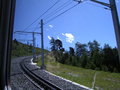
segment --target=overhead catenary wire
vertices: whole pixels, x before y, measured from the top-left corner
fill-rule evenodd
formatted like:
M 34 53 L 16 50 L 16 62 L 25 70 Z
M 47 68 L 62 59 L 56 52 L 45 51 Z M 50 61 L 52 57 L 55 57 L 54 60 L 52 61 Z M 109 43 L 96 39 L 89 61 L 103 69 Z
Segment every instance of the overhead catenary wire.
M 14 33 L 13 35 L 13 39 L 18 38 L 22 38 L 20 37 L 24 38 L 24 36 L 29 37 L 27 36 L 31 34 L 19 33 Z
M 58 12 L 62 10 L 71 4 L 72 4 L 73 1 L 76 1 L 74 0 L 69 0 L 63 4 L 56 9 L 45 17 L 42 19 L 48 19 L 48 18 L 53 16 L 58 13 Z M 91 1 L 89 0 L 77 0 L 79 1 L 75 0 L 77 1 L 76 2 L 80 3 L 88 1 Z
M 30 34 L 23 35 L 19 35 L 21 34 L 18 35 L 20 36 L 16 35 L 12 38 L 18 38 L 21 39 L 19 38 L 25 39 L 29 37 L 30 37 L 32 36 Z M 29 35 L 30 35 L 31 36 L 27 36 Z
M 17 36 L 13 38 L 19 41 L 22 40 L 27 41 L 32 40 L 32 37 L 29 37 L 29 38 L 25 36 L 23 37 L 17 37 Z
M 71 4 L 73 3 L 71 2 L 69 3 L 65 6 L 59 10 L 55 12 L 51 15 L 50 16 L 45 18 L 46 19 L 47 19 L 57 14 L 58 13 Z
M 52 12 L 43 18 L 44 19 L 46 19 L 52 16 L 66 7 L 70 5 L 73 1 L 68 0 L 68 1 L 61 5 Z
M 44 24 L 44 25 L 50 22 L 63 14 L 75 7 L 81 3 L 78 3 L 73 6 L 64 11 L 56 16 L 50 19 L 45 23 Z
M 60 0 L 58 0 L 49 8 L 42 14 L 29 25 L 23 30 L 25 31 L 26 30 L 38 20 L 44 15 L 57 4 Z
M 69 0 L 68 1 L 59 6 L 59 7 L 52 12 L 42 18 L 45 19 L 46 19 L 50 17 L 55 15 L 56 13 L 57 15 L 57 12 L 61 11 L 61 10 L 70 5 L 73 1 L 71 0 L 72 1 Z M 35 30 L 39 27 L 36 27 L 40 24 L 38 23 L 35 28 L 34 31 L 37 31 Z
M 39 23 L 38 23 L 33 31 L 36 31 L 38 27 Z
M 25 33 L 17 32 L 18 31 L 14 32 L 14 34 L 13 38 L 16 39 L 14 38 L 19 39 L 25 39 L 32 36 L 30 33 Z

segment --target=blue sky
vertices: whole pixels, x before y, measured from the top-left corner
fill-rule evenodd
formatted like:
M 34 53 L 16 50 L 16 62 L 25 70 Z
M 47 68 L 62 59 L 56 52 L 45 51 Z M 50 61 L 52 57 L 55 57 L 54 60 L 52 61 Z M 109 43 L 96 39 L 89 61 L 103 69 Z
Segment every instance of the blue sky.
M 44 44 L 46 49 L 50 48 L 49 39 L 52 37 L 56 38 L 55 39 L 59 38 L 63 43 L 63 48 L 64 46 L 67 50 L 70 47 L 75 47 L 75 43 L 78 42 L 83 43 L 87 43 L 90 41 L 97 40 L 101 45 L 102 46 L 106 43 L 113 47 L 117 46 L 116 45 L 116 42 L 113 24 L 112 20 L 111 11 L 103 8 L 104 6 L 94 3 L 90 1 L 85 1 L 69 11 L 60 16 L 54 20 L 44 25 Z M 16 9 L 15 16 L 14 31 L 21 30 L 30 31 L 34 31 L 37 24 L 36 32 L 40 32 L 40 19 L 45 18 L 49 13 L 54 12 L 54 10 L 68 0 L 60 0 L 53 9 L 52 9 L 31 26 L 25 30 L 25 28 L 29 25 L 44 12 L 58 0 L 16 0 Z M 20 41 L 26 43 L 28 42 L 26 40 L 32 40 L 32 35 L 22 35 L 16 34 L 15 33 L 14 38 L 21 40 L 25 40 L 26 41 Z M 40 35 L 35 35 L 36 39 L 36 45 L 40 47 Z M 120 18 L 120 0 L 117 0 L 116 2 L 119 16 Z M 71 0 L 72 3 L 66 8 L 61 11 L 61 12 L 72 6 L 76 4 L 77 3 Z M 109 0 L 98 0 L 100 1 L 108 3 Z M 45 24 L 52 16 L 48 19 L 43 19 Z

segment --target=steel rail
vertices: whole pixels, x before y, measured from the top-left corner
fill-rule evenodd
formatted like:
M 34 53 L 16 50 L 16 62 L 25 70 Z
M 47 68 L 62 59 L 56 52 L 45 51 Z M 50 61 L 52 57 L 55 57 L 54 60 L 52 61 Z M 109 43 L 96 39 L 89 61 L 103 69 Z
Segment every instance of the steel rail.
M 37 75 L 33 72 L 31 72 L 33 71 L 29 69 L 25 64 L 24 59 L 21 63 L 20 61 L 20 65 L 22 69 L 32 80 L 38 84 L 43 88 L 46 90 L 63 90 L 61 88 L 54 84 L 44 79 Z

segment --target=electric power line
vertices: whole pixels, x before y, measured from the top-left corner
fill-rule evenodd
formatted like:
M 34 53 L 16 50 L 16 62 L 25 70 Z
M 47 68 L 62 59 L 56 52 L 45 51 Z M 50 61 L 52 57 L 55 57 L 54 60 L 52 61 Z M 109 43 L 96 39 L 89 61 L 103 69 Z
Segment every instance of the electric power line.
M 38 27 L 39 23 L 38 23 L 35 28 L 34 31 L 36 31 Z
M 45 23 L 46 24 L 60 16 L 73 8 L 80 4 L 81 3 L 78 3 L 73 6 L 64 11 L 56 16 L 52 18 Z
M 73 2 L 69 2 L 71 1 L 69 0 L 63 4 L 56 9 L 52 12 L 43 18 L 43 19 L 47 19 L 48 18 L 52 16 L 50 15 L 54 16 L 53 15 L 60 11 L 64 8 L 71 4 Z
M 36 19 L 29 25 L 24 29 L 24 31 L 32 25 L 44 15 L 57 4 L 60 0 L 58 0 L 49 8 L 41 15 Z

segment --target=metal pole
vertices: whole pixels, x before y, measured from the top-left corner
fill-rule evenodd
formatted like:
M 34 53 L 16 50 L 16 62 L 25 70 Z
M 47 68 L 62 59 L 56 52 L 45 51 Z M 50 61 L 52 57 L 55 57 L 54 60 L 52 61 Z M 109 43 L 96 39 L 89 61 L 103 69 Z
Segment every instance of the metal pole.
M 37 55 L 36 54 L 36 38 L 34 36 L 34 48 L 35 58 L 35 60 Z
M 43 35 L 43 20 L 41 18 L 41 43 L 42 55 L 42 64 L 41 69 L 45 69 L 44 58 L 44 43 L 43 38 L 44 40 Z
M 28 57 L 29 55 L 29 42 L 27 42 L 28 48 L 27 46 L 28 52 Z
M 116 5 L 115 0 L 109 0 L 110 4 L 111 10 L 113 21 L 114 27 L 116 38 L 118 51 L 119 57 L 119 64 L 120 62 L 120 27 L 118 15 Z
M 33 31 L 33 58 L 34 62 L 36 58 L 35 51 L 35 39 L 34 35 L 35 33 Z

